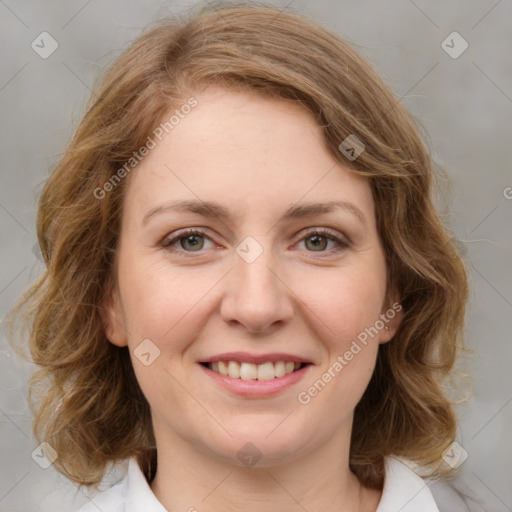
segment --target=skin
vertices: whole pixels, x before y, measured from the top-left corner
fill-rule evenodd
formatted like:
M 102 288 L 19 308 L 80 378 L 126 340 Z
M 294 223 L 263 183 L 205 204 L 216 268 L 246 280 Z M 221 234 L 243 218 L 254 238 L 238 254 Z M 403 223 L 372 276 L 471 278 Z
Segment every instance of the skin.
M 362 488 L 348 466 L 353 413 L 372 375 L 379 345 L 390 341 L 396 331 L 400 316 L 396 316 L 306 406 L 299 403 L 296 396 L 314 383 L 368 326 L 372 326 L 397 299 L 387 290 L 385 257 L 376 227 L 374 204 L 369 183 L 340 165 L 325 149 L 321 129 L 310 114 L 293 102 L 212 87 L 195 94 L 198 104 L 138 166 L 129 179 L 125 199 L 117 265 L 117 284 L 105 306 L 106 335 L 113 344 L 129 347 L 136 376 L 151 407 L 158 452 L 158 472 L 150 487 L 167 510 L 234 511 L 267 511 L 300 510 L 375 511 L 382 492 Z M 214 384 L 197 362 L 228 350 L 255 353 L 283 352 L 301 356 L 313 363 L 304 379 L 276 396 L 255 399 L 237 396 Z M 163 210 L 142 221 L 150 211 L 173 199 L 199 200 L 218 202 L 232 213 L 232 219 L 216 219 L 189 212 Z M 349 202 L 363 214 L 364 222 L 347 208 L 294 220 L 278 221 L 286 209 L 298 203 L 341 201 Z M 147 367 L 134 356 L 134 350 L 146 338 L 159 348 L 161 354 Z M 250 235 L 264 250 L 251 264 L 237 254 L 236 247 Z M 188 227 L 205 229 L 206 235 L 195 239 L 197 250 L 183 238 L 166 247 L 169 237 Z M 236 454 L 248 441 L 257 447 L 262 457 L 253 467 L 244 466 Z M 304 233 L 307 228 L 329 228 L 344 244 Z

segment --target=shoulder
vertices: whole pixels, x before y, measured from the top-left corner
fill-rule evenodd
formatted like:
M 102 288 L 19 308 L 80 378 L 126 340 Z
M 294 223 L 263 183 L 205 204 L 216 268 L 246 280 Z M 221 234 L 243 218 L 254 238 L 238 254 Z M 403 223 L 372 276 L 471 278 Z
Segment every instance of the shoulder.
M 125 512 L 125 503 L 127 487 L 127 477 L 125 479 L 106 490 L 97 494 L 96 496 L 89 498 L 88 502 L 83 505 L 77 512 L 98 512 L 99 509 L 103 512 Z
M 387 457 L 385 461 L 385 478 L 382 496 L 376 512 L 477 512 L 481 509 L 469 508 L 468 504 L 458 491 L 442 480 L 434 482 L 423 478 L 413 470 L 413 467 L 404 460 L 394 457 Z
M 108 489 L 90 498 L 88 502 L 76 512 L 105 512 L 138 512 L 143 509 L 146 512 L 166 512 L 165 508 L 159 502 L 152 492 L 135 458 L 131 458 L 128 462 L 128 466 L 127 471 L 123 479 Z
M 99 491 L 83 491 L 82 493 L 86 498 L 85 502 L 82 500 L 83 505 L 76 512 L 97 512 L 100 510 L 103 512 L 125 512 L 125 502 L 128 489 L 128 478 L 130 459 L 126 459 L 108 467 L 101 483 Z
M 458 482 L 457 486 L 451 484 L 443 480 L 439 480 L 428 484 L 438 506 L 440 512 L 451 512 L 455 511 L 459 512 L 485 512 L 483 508 L 478 504 L 472 491 L 462 484 Z

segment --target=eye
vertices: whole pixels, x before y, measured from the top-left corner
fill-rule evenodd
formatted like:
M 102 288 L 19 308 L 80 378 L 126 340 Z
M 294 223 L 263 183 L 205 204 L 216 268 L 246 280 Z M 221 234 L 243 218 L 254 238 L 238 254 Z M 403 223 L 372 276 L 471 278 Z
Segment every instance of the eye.
M 305 243 L 306 248 L 312 252 L 325 252 L 329 253 L 338 251 L 349 247 L 349 243 L 336 235 L 336 233 L 326 228 L 309 228 L 306 233 L 300 241 Z M 327 250 L 330 241 L 335 247 Z
M 193 228 L 191 228 L 177 232 L 174 236 L 164 239 L 162 246 L 167 249 L 173 251 L 180 251 L 180 249 L 186 252 L 199 252 L 205 247 L 205 240 L 209 240 L 204 231 Z M 177 245 L 179 247 L 172 247 Z
M 172 236 L 165 238 L 162 243 L 162 247 L 172 252 L 199 253 L 204 249 L 213 248 L 213 243 L 203 230 L 195 228 L 189 228 L 177 232 Z M 308 252 L 330 253 L 339 251 L 349 247 L 349 243 L 340 237 L 334 232 L 326 228 L 309 228 L 299 242 L 300 243 L 304 242 Z M 212 245 L 205 247 L 205 241 L 209 241 Z M 334 247 L 328 248 L 330 242 Z

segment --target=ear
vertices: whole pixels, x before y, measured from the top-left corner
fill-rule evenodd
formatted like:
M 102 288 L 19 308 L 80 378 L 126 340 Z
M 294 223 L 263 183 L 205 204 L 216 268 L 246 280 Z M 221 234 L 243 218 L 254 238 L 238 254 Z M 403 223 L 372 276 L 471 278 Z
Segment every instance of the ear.
M 107 289 L 102 307 L 101 313 L 105 334 L 108 340 L 113 344 L 120 347 L 127 346 L 128 342 L 127 337 L 127 331 L 118 289 L 116 285 L 110 279 L 106 288 Z
M 380 330 L 379 339 L 379 343 L 383 344 L 392 340 L 396 333 L 402 321 L 404 315 L 403 308 L 399 301 L 399 297 L 397 293 L 392 292 L 388 293 L 381 312 L 380 317 L 385 326 Z

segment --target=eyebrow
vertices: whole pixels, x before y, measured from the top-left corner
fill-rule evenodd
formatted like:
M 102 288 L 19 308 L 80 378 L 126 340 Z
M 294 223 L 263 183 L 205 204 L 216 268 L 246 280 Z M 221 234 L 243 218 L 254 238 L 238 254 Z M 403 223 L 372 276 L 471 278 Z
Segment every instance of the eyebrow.
M 149 219 L 159 214 L 171 211 L 183 211 L 195 213 L 210 218 L 216 218 L 225 221 L 229 221 L 235 217 L 230 211 L 223 206 L 217 203 L 209 201 L 182 200 L 168 202 L 151 209 L 145 215 L 143 219 L 143 224 L 147 223 Z M 345 201 L 329 201 L 320 203 L 305 203 L 291 206 L 285 212 L 279 220 L 279 222 L 299 219 L 320 214 L 330 213 L 338 209 L 344 210 L 352 214 L 366 227 L 368 227 L 368 222 L 361 209 L 349 202 Z

